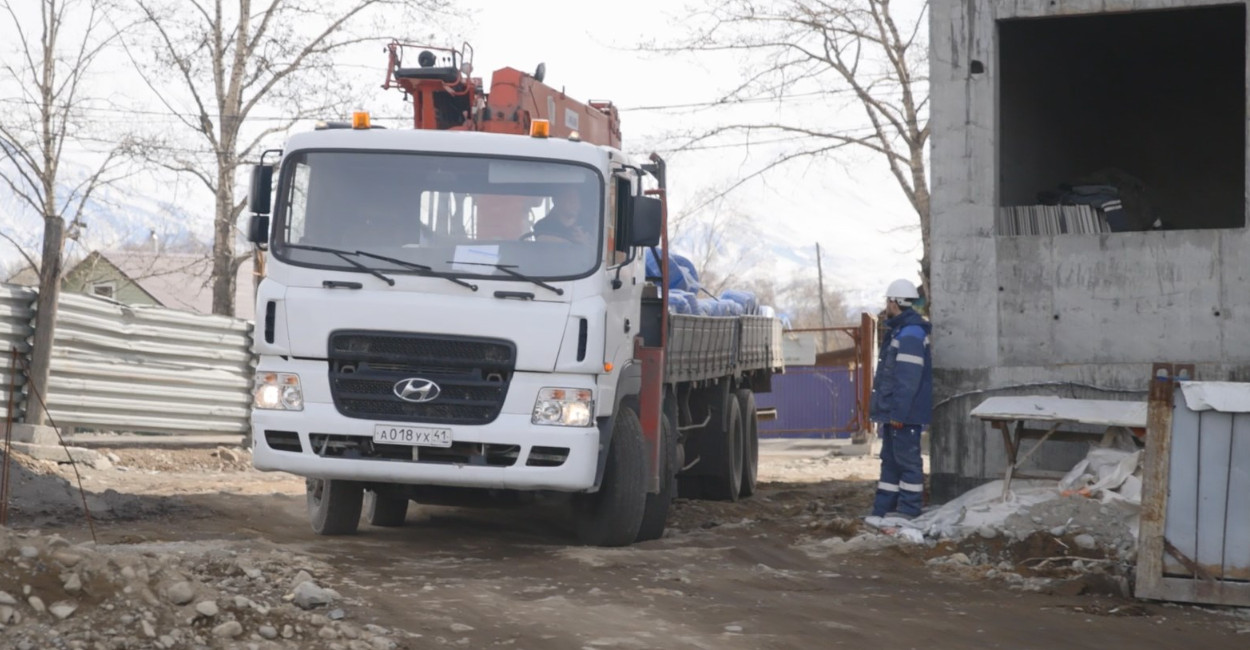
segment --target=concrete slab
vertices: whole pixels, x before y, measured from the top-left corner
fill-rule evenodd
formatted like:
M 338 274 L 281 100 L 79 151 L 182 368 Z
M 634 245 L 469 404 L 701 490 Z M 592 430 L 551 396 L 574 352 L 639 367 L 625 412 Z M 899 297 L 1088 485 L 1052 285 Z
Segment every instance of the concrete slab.
M 56 428 L 50 426 L 21 423 L 13 423 L 11 431 L 11 439 L 16 442 L 21 442 L 42 445 L 60 445 Z M 0 433 L 3 433 L 3 425 L 0 425 Z

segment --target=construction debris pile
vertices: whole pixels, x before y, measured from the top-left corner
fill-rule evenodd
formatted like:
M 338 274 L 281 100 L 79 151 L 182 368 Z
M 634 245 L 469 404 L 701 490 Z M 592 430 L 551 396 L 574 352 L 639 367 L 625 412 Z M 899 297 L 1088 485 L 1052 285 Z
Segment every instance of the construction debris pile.
M 1135 560 L 1141 507 L 1140 451 L 1109 448 L 1095 448 L 1060 481 L 1015 480 L 1006 491 L 1002 480 L 993 481 L 972 490 L 958 498 L 909 521 L 871 518 L 859 538 L 833 544 L 846 550 L 880 545 L 880 537 L 892 538 L 897 544 L 926 546 L 951 551 L 931 558 L 927 564 L 969 577 L 1000 579 L 1024 589 L 1039 591 L 1054 590 L 1056 586 L 1078 578 L 1082 586 L 1097 582 L 1104 591 L 1130 595 L 1129 580 Z
M 75 545 L 58 536 L 0 528 L 0 635 L 9 649 L 129 650 L 133 648 L 287 650 L 314 648 L 329 650 L 394 650 L 405 646 L 406 633 L 354 621 L 353 602 L 319 583 L 316 576 L 332 575 L 328 565 L 273 548 L 240 547 L 227 542 L 145 544 L 118 546 Z

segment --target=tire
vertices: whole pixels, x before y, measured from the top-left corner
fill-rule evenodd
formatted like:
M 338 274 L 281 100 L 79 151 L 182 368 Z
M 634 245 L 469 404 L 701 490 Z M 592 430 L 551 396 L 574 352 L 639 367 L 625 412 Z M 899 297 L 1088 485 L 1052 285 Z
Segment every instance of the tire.
M 758 473 L 759 445 L 758 426 L 755 399 L 752 391 L 747 389 L 737 390 L 737 395 L 743 427 L 743 457 L 741 485 L 739 493 L 740 497 L 749 497 L 755 493 Z
M 395 527 L 402 526 L 405 522 L 409 503 L 409 499 L 405 496 L 397 496 L 375 490 L 367 490 L 364 496 L 364 510 L 366 518 L 370 525 L 381 527 Z
M 624 407 L 616 414 L 604 473 L 599 490 L 594 493 L 576 495 L 573 504 L 573 520 L 578 539 L 585 545 L 611 547 L 628 545 L 637 538 L 643 519 L 646 501 L 646 481 L 648 473 L 645 444 L 639 419 L 635 411 Z
M 712 441 L 714 445 L 714 452 L 711 458 L 712 464 L 710 474 L 703 479 L 703 494 L 706 499 L 726 501 L 738 501 L 743 475 L 743 429 L 740 409 L 736 395 L 729 393 L 722 414 L 723 427 L 712 433 L 719 433 Z
M 306 494 L 310 522 L 315 533 L 319 535 L 346 535 L 355 533 L 358 528 L 362 507 L 363 485 L 356 482 L 326 479 L 306 479 Z
M 661 485 L 659 493 L 646 495 L 643 519 L 635 541 L 647 541 L 661 538 L 665 530 L 670 506 L 677 489 L 676 467 L 677 460 L 675 431 L 668 415 L 662 415 L 660 467 L 660 477 Z

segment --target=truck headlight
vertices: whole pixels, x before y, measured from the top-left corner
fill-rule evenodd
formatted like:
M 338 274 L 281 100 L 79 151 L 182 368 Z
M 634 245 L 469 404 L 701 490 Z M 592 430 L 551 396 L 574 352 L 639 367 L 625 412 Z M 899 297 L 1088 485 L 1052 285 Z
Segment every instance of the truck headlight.
M 301 411 L 303 407 L 303 396 L 299 378 L 296 374 L 262 372 L 255 375 L 253 394 L 255 408 L 267 410 L 280 410 Z
M 592 422 L 594 410 L 593 394 L 591 390 L 568 388 L 544 388 L 539 391 L 533 412 L 532 424 L 540 425 L 586 427 Z

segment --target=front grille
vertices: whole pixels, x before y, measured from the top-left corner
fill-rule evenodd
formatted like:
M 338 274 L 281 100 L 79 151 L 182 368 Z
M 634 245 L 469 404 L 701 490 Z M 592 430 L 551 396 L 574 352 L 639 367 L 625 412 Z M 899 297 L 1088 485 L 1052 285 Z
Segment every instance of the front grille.
M 324 457 L 385 461 L 411 462 L 429 464 L 457 464 L 475 466 L 506 467 L 514 465 L 519 457 L 520 446 L 514 445 L 462 442 L 455 442 L 448 448 L 383 444 L 375 443 L 371 437 L 313 433 L 308 436 L 313 452 Z
M 450 367 L 461 367 L 466 364 L 487 363 L 512 367 L 515 355 L 514 347 L 510 342 L 493 339 L 477 339 L 460 337 L 378 332 L 337 332 L 331 335 L 331 353 L 346 356 L 367 356 L 379 361 L 408 359 L 418 360 L 427 365 L 446 365 Z
M 511 342 L 495 339 L 364 331 L 332 332 L 329 342 L 329 377 L 332 396 L 337 410 L 346 417 L 406 422 L 478 425 L 494 421 L 499 415 L 515 365 L 515 347 Z M 401 399 L 395 392 L 396 384 L 407 379 L 430 380 L 439 386 L 438 398 L 421 403 Z

